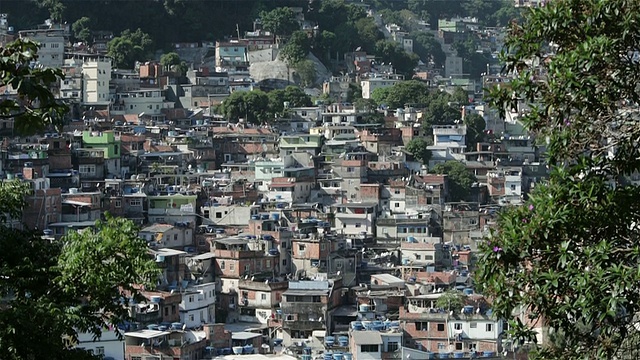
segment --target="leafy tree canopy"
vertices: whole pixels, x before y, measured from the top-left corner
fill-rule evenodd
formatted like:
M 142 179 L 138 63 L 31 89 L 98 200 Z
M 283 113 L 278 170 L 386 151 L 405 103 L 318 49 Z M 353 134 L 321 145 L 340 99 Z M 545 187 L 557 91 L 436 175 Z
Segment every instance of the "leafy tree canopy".
M 461 292 L 457 290 L 448 290 L 441 295 L 436 301 L 436 307 L 443 309 L 447 311 L 459 311 L 463 308 L 466 303 L 467 296 Z
M 410 33 L 414 41 L 414 51 L 420 58 L 424 62 L 428 64 L 431 60 L 436 67 L 442 67 L 446 59 L 446 55 L 442 49 L 440 42 L 437 41 L 434 36 L 429 33 L 419 31 Z
M 92 35 L 90 27 L 91 27 L 91 19 L 85 16 L 75 21 L 72 25 L 72 30 L 75 38 L 85 43 L 85 44 L 89 44 L 92 39 Z
M 456 161 L 446 161 L 448 162 L 436 164 L 430 172 L 437 174 L 446 174 L 448 178 L 448 185 L 449 201 L 452 202 L 464 201 L 470 196 L 473 183 L 477 182 L 477 179 L 471 171 L 467 169 L 463 162 Z
M 10 96 L 0 102 L 0 119 L 15 118 L 14 129 L 21 134 L 29 134 L 41 132 L 50 127 L 61 129 L 63 122 L 63 118 L 68 109 L 65 105 L 57 101 L 48 89 L 64 76 L 60 69 L 41 68 L 29 66 L 31 62 L 37 59 L 38 44 L 20 39 L 15 42 L 7 44 L 4 48 L 0 48 L 0 86 L 6 86 L 17 93 L 17 96 Z
M 523 317 L 540 320 L 564 338 L 559 342 L 538 347 L 534 359 L 634 359 L 638 357 L 640 294 L 640 251 L 638 235 L 640 187 L 630 185 L 624 177 L 640 171 L 638 140 L 640 133 L 640 117 L 637 106 L 640 101 L 636 79 L 640 76 L 637 53 L 640 43 L 640 2 L 626 0 L 560 0 L 530 11 L 523 24 L 512 24 L 503 57 L 506 71 L 516 75 L 509 89 L 492 89 L 492 103 L 501 112 L 519 106 L 519 99 L 531 107 L 521 121 L 547 149 L 547 162 L 552 172 L 547 185 L 537 186 L 526 205 L 508 209 L 501 214 L 497 229 L 488 241 L 479 262 L 476 283 L 481 284 L 484 293 L 493 297 L 492 309 L 497 316 L 511 320 L 509 336 L 517 342 L 535 342 L 535 333 L 528 322 L 517 320 Z
M 400 108 L 404 108 L 405 104 L 427 104 L 429 101 L 430 91 L 427 85 L 417 80 L 410 80 L 397 83 L 390 87 L 375 89 L 372 94 L 372 97 L 378 105 L 385 105 L 392 109 Z
M 288 7 L 279 7 L 269 11 L 262 11 L 260 14 L 260 18 L 264 29 L 271 32 L 276 35 L 283 36 L 288 36 L 300 28 L 300 24 L 296 21 L 295 15 L 292 9 Z
M 464 116 L 463 122 L 467 129 L 466 137 L 466 141 L 467 151 L 475 151 L 477 143 L 484 141 L 485 137 L 486 122 L 482 116 L 476 113 Z
M 413 75 L 414 69 L 418 63 L 418 56 L 412 53 L 408 53 L 403 49 L 401 45 L 394 41 L 388 40 L 379 40 L 375 46 L 375 55 L 380 58 L 382 62 L 391 63 L 397 72 L 404 75 L 409 78 Z
M 316 66 L 315 62 L 309 59 L 305 59 L 294 64 L 295 76 L 302 87 L 313 87 L 316 82 L 317 78 Z
M 431 151 L 426 148 L 430 144 L 423 138 L 414 138 L 406 144 L 405 149 L 415 157 L 419 161 L 424 165 L 428 165 L 429 161 L 431 158 Z
M 234 92 L 228 98 L 224 100 L 218 110 L 223 115 L 229 120 L 236 121 L 241 118 L 246 119 L 249 123 L 260 124 L 271 121 L 276 117 L 285 115 L 284 103 L 289 101 L 289 107 L 294 107 L 311 106 L 311 99 L 303 90 L 296 86 L 290 86 L 281 90 L 274 90 L 267 93 L 260 90 L 254 90 L 246 92 Z
M 133 68 L 136 61 L 143 61 L 149 58 L 153 46 L 153 42 L 150 36 L 138 28 L 136 31 L 132 32 L 128 29 L 122 32 L 119 37 L 114 37 L 107 45 L 108 54 L 112 59 L 115 67 L 120 68 L 124 67 L 129 68 Z
M 291 65 L 294 65 L 303 60 L 306 59 L 310 49 L 310 40 L 306 32 L 300 30 L 294 32 L 289 39 L 285 45 L 281 50 L 279 54 L 285 61 Z

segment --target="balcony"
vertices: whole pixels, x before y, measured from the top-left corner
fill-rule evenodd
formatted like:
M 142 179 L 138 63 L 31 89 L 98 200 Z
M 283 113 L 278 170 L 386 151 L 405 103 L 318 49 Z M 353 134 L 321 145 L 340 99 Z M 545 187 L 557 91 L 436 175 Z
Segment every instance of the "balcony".
M 440 126 L 433 126 L 433 134 L 437 136 L 438 135 L 466 135 L 466 126 L 462 125 L 458 126 L 459 125 L 444 125 Z
M 285 320 L 283 326 L 285 328 L 292 330 L 300 330 L 305 331 L 321 329 L 325 329 L 325 322 L 316 320 Z

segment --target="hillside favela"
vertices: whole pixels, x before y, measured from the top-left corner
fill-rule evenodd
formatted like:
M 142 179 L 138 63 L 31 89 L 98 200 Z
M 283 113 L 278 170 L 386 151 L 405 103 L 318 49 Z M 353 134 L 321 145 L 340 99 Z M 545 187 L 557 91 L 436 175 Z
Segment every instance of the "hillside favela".
M 594 194 L 574 201 L 570 190 L 561 197 L 552 184 L 588 184 L 594 171 L 615 186 L 592 186 L 590 192 L 635 189 L 640 174 L 627 168 L 609 177 L 606 162 L 621 154 L 610 148 L 601 159 L 592 145 L 593 164 L 564 178 L 557 164 L 583 164 L 567 154 L 583 144 L 582 125 L 580 107 L 598 114 L 589 92 L 570 81 L 551 79 L 568 67 L 564 53 L 605 35 L 602 26 L 595 35 L 553 36 L 562 8 L 568 19 L 601 11 L 608 24 L 626 24 L 612 1 L 542 0 L 318 0 L 302 1 L 2 0 L 0 7 L 0 328 L 0 359 L 198 360 L 202 359 L 263 360 L 518 359 L 637 359 L 640 343 L 622 355 L 606 346 L 627 342 L 639 303 L 636 244 L 597 248 L 580 239 L 637 238 L 637 218 L 622 215 L 606 224 L 587 211 L 638 211 L 635 201 L 613 207 L 602 202 L 637 199 L 636 193 L 614 199 Z M 539 58 L 510 67 L 505 52 L 520 42 L 515 56 L 525 57 L 526 40 L 537 43 Z M 577 81 L 615 61 L 602 54 L 602 62 L 571 67 Z M 616 283 L 610 289 L 569 279 L 589 273 L 597 283 Z M 632 276 L 620 270 L 620 285 L 607 267 L 630 265 Z M 599 126 L 593 132 L 609 139 L 623 132 Z M 632 252 L 636 256 L 597 265 L 610 250 L 613 259 Z M 634 96 L 621 95 L 606 106 L 623 99 L 626 110 Z M 607 229 L 624 221 L 627 235 Z M 513 105 L 498 107 L 500 90 Z M 638 64 L 638 43 L 627 45 Z M 554 110 L 568 114 L 554 126 Z M 553 80 L 567 88 L 556 94 Z M 522 81 L 541 87 L 529 91 Z M 618 74 L 626 82 L 639 77 Z M 578 20 L 562 32 L 587 22 Z M 631 136 L 637 152 L 637 129 Z M 600 291 L 608 296 L 599 306 Z

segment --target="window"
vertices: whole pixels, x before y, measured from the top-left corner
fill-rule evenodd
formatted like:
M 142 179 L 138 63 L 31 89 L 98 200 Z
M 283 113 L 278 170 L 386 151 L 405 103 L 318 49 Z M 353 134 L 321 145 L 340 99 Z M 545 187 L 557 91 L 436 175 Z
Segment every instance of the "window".
M 194 321 L 194 315 L 192 314 L 191 313 L 188 317 L 189 321 Z
M 416 322 L 415 325 L 417 331 L 428 331 L 428 322 Z
M 282 260 L 282 265 L 285 266 L 287 265 L 287 260 L 285 259 Z
M 105 353 L 104 347 L 103 346 L 100 346 L 96 347 L 94 351 L 94 355 L 104 355 Z
M 441 323 L 438 323 L 437 326 L 437 331 L 441 331 L 440 332 L 445 330 L 445 324 Z
M 193 303 L 193 296 L 189 296 L 188 300 L 190 304 L 192 301 Z
M 245 273 L 246 272 L 249 272 L 250 268 L 249 264 L 246 264 L 244 268 Z
M 177 241 L 178 239 L 178 234 L 174 234 L 174 241 Z
M 438 350 L 445 350 L 445 344 L 443 343 L 439 343 L 437 344 Z
M 222 212 L 216 212 L 216 218 L 220 219 L 221 217 L 222 219 Z
M 115 204 L 114 204 L 116 208 L 120 208 L 121 206 L 121 200 L 115 200 Z
M 266 300 L 267 297 L 266 294 L 261 294 L 261 300 Z
M 169 314 L 169 307 L 165 307 L 164 310 L 164 316 L 168 316 Z
M 220 266 L 220 267 L 223 271 L 225 268 L 225 261 L 221 261 Z
M 457 330 L 462 330 L 462 324 L 460 323 L 455 323 L 454 325 L 454 329 Z
M 82 174 L 91 175 L 95 175 L 96 173 L 96 166 L 94 165 L 80 165 L 79 168 L 79 173 Z
M 266 268 L 269 269 L 271 268 L 271 262 L 272 261 L 268 260 L 264 263 L 266 264 Z
M 377 345 L 361 345 L 361 352 L 378 352 L 379 350 L 379 345 L 375 344 Z
M 393 205 L 397 208 L 401 207 L 400 206 L 400 203 L 397 202 Z
M 470 328 L 477 328 L 477 323 L 475 322 L 471 322 L 470 324 Z
M 235 264 L 233 261 L 231 264 L 230 262 L 229 270 L 231 271 L 235 271 Z
M 142 357 L 140 356 L 131 356 L 131 358 L 129 359 L 134 360 L 142 360 Z
M 134 206 L 138 207 L 142 206 L 142 202 L 141 199 L 131 199 L 129 203 L 129 205 L 133 207 Z
M 352 167 L 347 167 L 347 172 L 351 173 L 355 171 L 356 170 Z
M 325 243 L 321 243 L 321 250 L 325 250 L 326 246 L 326 244 Z
M 458 342 L 458 343 L 455 344 L 455 349 L 458 350 L 463 350 L 463 343 Z
M 493 324 L 489 323 L 490 324 L 486 324 L 486 331 L 488 332 L 492 332 L 493 330 Z
M 421 260 L 421 255 L 415 255 L 415 259 L 417 260 Z
M 355 226 L 356 228 L 360 228 L 361 227 L 361 223 L 356 223 Z
M 398 350 L 399 348 L 399 343 L 397 342 L 388 342 L 387 345 L 387 352 L 393 352 Z

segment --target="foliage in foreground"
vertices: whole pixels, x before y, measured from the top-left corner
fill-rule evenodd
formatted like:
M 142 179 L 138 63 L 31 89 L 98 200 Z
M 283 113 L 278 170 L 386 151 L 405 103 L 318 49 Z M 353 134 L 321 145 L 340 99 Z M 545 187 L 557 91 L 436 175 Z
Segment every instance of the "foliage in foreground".
M 640 73 L 637 56 L 640 40 L 640 2 L 617 0 L 557 0 L 530 12 L 524 24 L 512 26 L 506 44 L 508 50 L 503 57 L 508 71 L 518 71 L 509 91 L 503 88 L 492 91 L 493 103 L 501 110 L 517 107 L 522 102 L 533 104 L 522 122 L 546 147 L 551 176 L 547 186 L 537 186 L 526 206 L 510 208 L 501 214 L 498 228 L 486 244 L 478 266 L 476 282 L 482 286 L 485 294 L 492 296 L 494 313 L 511 321 L 509 336 L 519 344 L 535 341 L 534 322 L 553 329 L 554 342 L 538 347 L 535 357 L 541 359 L 637 359 L 640 300 L 640 249 L 638 231 L 640 220 L 640 188 L 629 184 L 624 177 L 640 171 L 640 151 L 637 140 L 640 133 L 640 118 L 637 107 L 640 98 L 636 81 Z
M 0 119 L 15 118 L 14 129 L 21 134 L 28 134 L 40 132 L 50 126 L 60 128 L 63 123 L 63 118 L 67 111 L 67 107 L 58 101 L 48 89 L 63 77 L 61 69 L 55 69 L 34 67 L 31 63 L 37 60 L 38 44 L 27 40 L 20 39 L 0 48 L 0 87 L 6 87 L 10 95 L 0 100 Z
M 58 242 L 47 240 L 35 231 L 11 229 L 7 224 L 9 219 L 19 218 L 25 205 L 24 197 L 29 191 L 28 184 L 15 181 L 0 183 L 0 213 L 6 214 L 0 227 L 0 321 L 0 349 L 3 359 L 77 359 L 92 358 L 88 353 L 71 349 L 79 332 L 87 332 L 99 338 L 103 329 L 129 319 L 127 306 L 130 298 L 140 299 L 139 291 L 130 284 L 138 284 L 151 286 L 158 275 L 156 265 L 149 257 L 146 242 L 138 237 L 136 227 L 131 221 L 107 216 L 106 220 L 97 222 L 95 230 L 86 230 L 72 233 Z

